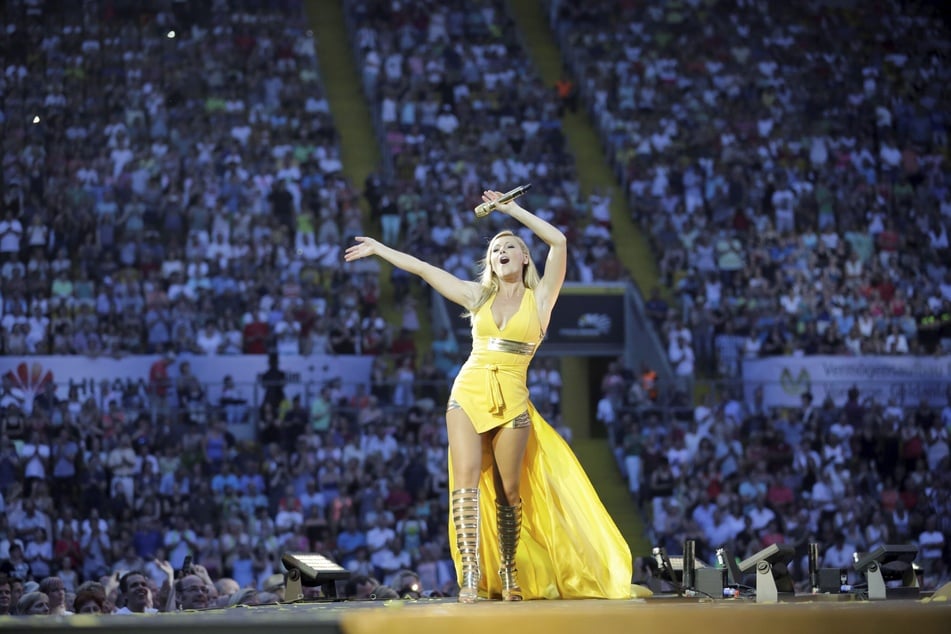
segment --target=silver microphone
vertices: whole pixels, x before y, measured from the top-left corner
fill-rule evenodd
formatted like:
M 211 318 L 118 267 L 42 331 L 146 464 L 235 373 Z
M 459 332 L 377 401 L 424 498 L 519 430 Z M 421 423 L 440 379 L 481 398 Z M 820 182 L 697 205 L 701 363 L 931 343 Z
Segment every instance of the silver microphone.
M 494 210 L 498 205 L 507 203 L 525 194 L 531 188 L 530 182 L 529 184 L 521 185 L 510 191 L 503 194 L 500 198 L 495 201 L 483 203 L 474 208 L 475 215 L 480 218 L 486 216 Z

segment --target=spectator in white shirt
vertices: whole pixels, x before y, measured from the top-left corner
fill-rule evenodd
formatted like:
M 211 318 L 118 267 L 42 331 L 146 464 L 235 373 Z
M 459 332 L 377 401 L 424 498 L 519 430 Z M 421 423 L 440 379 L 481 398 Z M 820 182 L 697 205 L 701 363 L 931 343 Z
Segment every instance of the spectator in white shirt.
M 203 354 L 210 355 L 214 355 L 219 353 L 224 343 L 224 337 L 213 320 L 207 321 L 204 329 L 197 333 L 195 340 L 199 349 Z
M 7 210 L 4 219 L 0 221 L 0 254 L 9 256 L 18 254 L 20 249 L 20 241 L 24 231 L 21 222 L 14 215 L 13 210 Z
M 844 534 L 840 531 L 836 531 L 834 539 L 834 543 L 827 548 L 822 558 L 821 566 L 825 568 L 842 569 L 850 569 L 852 565 L 855 546 L 846 542 Z
M 396 534 L 393 528 L 389 524 L 386 515 L 382 514 L 377 516 L 375 526 L 367 531 L 366 538 L 367 546 L 372 556 L 382 549 L 386 548 L 389 542 L 396 538 Z
M 669 344 L 668 351 L 668 358 L 671 364 L 674 368 L 677 376 L 686 378 L 692 376 L 694 372 L 694 352 L 684 336 L 679 336 Z
M 942 559 L 945 546 L 945 536 L 937 527 L 937 519 L 933 514 L 926 519 L 925 530 L 918 535 L 919 560 L 926 571 L 930 571 L 938 560 Z

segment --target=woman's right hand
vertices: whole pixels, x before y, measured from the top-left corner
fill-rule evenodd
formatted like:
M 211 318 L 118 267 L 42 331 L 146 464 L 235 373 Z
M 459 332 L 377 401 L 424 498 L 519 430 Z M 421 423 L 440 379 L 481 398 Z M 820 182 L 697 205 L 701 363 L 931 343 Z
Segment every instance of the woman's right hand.
M 372 238 L 363 236 L 358 236 L 354 238 L 357 243 L 347 248 L 344 255 L 345 261 L 349 262 L 377 254 L 377 247 L 381 245 L 378 241 Z
M 494 203 L 503 197 L 504 193 L 492 190 L 485 190 L 482 195 L 482 200 L 484 204 L 490 204 Z M 508 215 L 518 205 L 513 200 L 506 203 L 498 204 L 491 209 Z

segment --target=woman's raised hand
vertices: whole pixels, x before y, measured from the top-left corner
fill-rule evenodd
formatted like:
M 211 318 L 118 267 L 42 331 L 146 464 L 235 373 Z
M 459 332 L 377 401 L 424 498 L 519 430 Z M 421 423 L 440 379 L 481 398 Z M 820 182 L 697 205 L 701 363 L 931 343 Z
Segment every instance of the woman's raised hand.
M 362 236 L 358 236 L 354 238 L 357 244 L 352 245 L 346 249 L 344 256 L 345 261 L 349 262 L 373 255 L 377 254 L 377 247 L 381 244 L 373 238 Z
M 482 199 L 483 203 L 489 204 L 499 200 L 504 194 L 500 192 L 492 190 L 485 190 L 482 194 Z M 496 203 L 492 210 L 507 214 L 517 205 L 512 201 L 505 203 Z

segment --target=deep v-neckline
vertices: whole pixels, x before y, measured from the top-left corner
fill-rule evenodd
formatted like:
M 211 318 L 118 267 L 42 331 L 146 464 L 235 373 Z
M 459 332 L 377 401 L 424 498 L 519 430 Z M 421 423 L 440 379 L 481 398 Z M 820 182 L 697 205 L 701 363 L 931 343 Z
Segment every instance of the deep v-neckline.
M 518 304 L 517 310 L 505 320 L 504 324 L 500 326 L 496 320 L 493 310 L 494 304 L 498 297 L 498 292 L 494 297 L 491 304 L 489 305 L 490 317 L 498 332 L 502 332 L 509 324 L 512 318 L 520 312 L 522 305 L 528 290 L 527 287 L 523 292 Z

